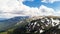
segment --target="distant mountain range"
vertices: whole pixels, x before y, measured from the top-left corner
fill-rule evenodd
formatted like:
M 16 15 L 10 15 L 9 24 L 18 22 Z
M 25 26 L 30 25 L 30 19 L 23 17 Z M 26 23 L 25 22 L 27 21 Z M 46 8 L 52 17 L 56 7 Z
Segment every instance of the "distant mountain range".
M 0 20 L 6 20 L 8 18 L 0 18 Z
M 29 16 L 18 16 L 16 17 L 4 20 L 0 20 L 0 31 L 2 31 L 12 27 L 19 22 L 25 19 L 29 18 Z

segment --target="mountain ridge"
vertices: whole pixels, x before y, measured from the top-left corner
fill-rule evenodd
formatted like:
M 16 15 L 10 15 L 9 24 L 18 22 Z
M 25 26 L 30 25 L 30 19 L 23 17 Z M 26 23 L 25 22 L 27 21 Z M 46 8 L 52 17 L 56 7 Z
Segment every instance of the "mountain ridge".
M 25 19 L 30 17 L 27 16 L 18 16 L 13 18 L 5 20 L 0 20 L 0 31 L 4 30 L 8 30 L 7 29 L 12 27 L 19 22 L 24 20 Z

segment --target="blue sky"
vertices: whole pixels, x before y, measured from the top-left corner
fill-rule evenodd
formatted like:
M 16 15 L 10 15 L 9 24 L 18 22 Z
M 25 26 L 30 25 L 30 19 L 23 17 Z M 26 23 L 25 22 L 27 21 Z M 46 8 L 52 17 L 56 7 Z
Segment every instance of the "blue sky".
M 0 0 L 0 18 L 11 18 L 17 16 L 32 16 L 30 17 L 35 16 L 50 16 L 48 15 L 56 16 L 60 16 L 60 0 Z
M 52 3 L 48 3 L 40 2 L 43 0 L 33 0 L 35 1 L 30 2 L 32 1 L 25 1 L 22 3 L 30 7 L 38 7 L 38 8 L 42 5 L 44 5 L 48 7 L 52 8 L 56 10 L 60 10 L 60 1 L 59 1 Z

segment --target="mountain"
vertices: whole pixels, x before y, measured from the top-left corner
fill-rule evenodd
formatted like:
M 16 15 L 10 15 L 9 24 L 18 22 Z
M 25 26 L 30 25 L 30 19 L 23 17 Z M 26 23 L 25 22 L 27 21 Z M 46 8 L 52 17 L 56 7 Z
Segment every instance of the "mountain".
M 0 20 L 6 20 L 8 18 L 0 18 Z
M 24 20 L 25 19 L 29 18 L 29 16 L 18 16 L 16 17 L 4 20 L 0 20 L 0 31 L 2 31 L 12 27 L 19 22 Z

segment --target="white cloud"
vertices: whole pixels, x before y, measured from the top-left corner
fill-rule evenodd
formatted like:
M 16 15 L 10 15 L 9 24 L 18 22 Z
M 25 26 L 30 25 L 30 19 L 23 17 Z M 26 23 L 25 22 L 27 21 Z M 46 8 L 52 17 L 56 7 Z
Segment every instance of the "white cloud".
M 24 0 L 27 1 L 35 1 L 33 0 Z
M 0 14 L 0 17 L 3 17 L 4 16 L 8 18 L 16 16 L 27 15 L 33 16 L 38 14 L 35 14 L 38 12 L 38 8 L 32 8 L 27 6 L 22 3 L 23 1 L 27 1 L 25 0 L 17 0 L 19 1 L 15 0 L 0 0 L 0 6 L 1 4 L 0 9 L 2 10 L 3 14 Z M 26 0 L 29 1 L 34 1 L 32 0 Z M 1 11 L 0 10 L 0 12 L 1 12 Z
M 39 9 L 39 11 L 41 11 L 43 15 L 47 16 L 50 15 L 54 15 L 55 11 L 54 13 L 54 9 L 46 7 L 47 6 L 41 5 Z
M 56 11 L 55 14 L 55 16 L 60 16 L 60 11 Z
M 40 8 L 35 8 L 37 7 L 33 8 L 35 7 L 30 7 L 23 4 L 22 2 L 27 0 L 0 0 L 0 17 L 5 18 L 9 18 L 17 16 L 43 16 L 41 15 L 45 16 L 43 15 L 47 16 L 50 15 L 54 15 L 55 11 L 54 13 L 54 9 L 47 7 L 43 5 L 40 6 Z M 29 0 L 29 1 L 30 1 L 31 0 Z
M 49 3 L 53 3 L 59 1 L 60 1 L 60 0 L 42 0 L 42 2 Z

